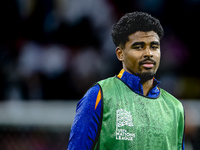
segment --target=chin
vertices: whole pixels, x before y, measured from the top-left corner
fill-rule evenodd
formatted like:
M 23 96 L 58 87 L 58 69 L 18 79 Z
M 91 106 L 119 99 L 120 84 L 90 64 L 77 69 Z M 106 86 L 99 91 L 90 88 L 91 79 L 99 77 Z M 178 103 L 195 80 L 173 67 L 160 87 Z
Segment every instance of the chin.
M 153 79 L 155 77 L 156 73 L 151 71 L 145 71 L 147 72 L 143 72 L 137 75 L 140 77 L 141 81 L 147 81 Z

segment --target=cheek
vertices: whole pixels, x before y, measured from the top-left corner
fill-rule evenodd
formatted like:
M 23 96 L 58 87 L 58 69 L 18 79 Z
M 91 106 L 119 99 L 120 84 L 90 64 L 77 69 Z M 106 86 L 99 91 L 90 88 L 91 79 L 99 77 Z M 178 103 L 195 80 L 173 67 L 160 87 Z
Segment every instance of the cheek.
M 159 66 L 160 62 L 161 55 L 160 51 L 158 52 L 154 55 L 155 62 L 156 61 L 157 62 L 157 66 Z
M 137 54 L 132 52 L 133 53 L 129 54 L 127 59 L 132 65 L 136 65 L 138 63 L 138 59 L 140 59 L 140 58 Z
M 153 55 L 155 59 L 160 59 L 161 55 L 161 53 L 159 49 L 157 52 L 156 50 L 153 54 Z
M 128 52 L 130 53 L 126 53 L 124 56 L 124 62 L 126 66 L 126 67 L 134 69 L 136 66 L 137 68 L 137 56 L 132 52 Z
M 159 56 L 161 55 L 161 53 L 160 49 L 156 49 L 158 50 L 154 51 L 154 55 Z

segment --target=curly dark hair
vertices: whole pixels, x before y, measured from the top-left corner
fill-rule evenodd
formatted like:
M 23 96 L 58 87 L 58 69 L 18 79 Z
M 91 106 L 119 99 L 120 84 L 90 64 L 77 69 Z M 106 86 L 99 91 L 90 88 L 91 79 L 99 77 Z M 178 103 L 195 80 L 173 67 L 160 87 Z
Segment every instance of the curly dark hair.
M 113 41 L 116 47 L 120 45 L 122 46 L 122 48 L 124 47 L 127 41 L 129 41 L 128 36 L 138 31 L 148 32 L 149 31 L 153 31 L 157 33 L 160 39 L 161 39 L 164 34 L 164 31 L 161 25 L 159 20 L 151 16 L 150 14 L 142 12 L 131 12 L 133 13 L 128 13 L 123 16 L 117 23 L 113 25 L 111 33 Z

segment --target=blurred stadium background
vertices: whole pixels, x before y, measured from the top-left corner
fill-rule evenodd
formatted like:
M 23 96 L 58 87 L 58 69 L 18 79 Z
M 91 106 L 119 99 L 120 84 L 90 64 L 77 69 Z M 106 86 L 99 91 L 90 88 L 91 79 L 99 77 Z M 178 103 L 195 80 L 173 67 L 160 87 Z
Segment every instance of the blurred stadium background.
M 125 13 L 135 11 L 144 11 L 150 13 L 159 19 L 165 31 L 165 35 L 161 41 L 161 48 L 162 56 L 161 65 L 157 74 L 157 79 L 161 81 L 161 87 L 165 89 L 183 102 L 186 113 L 186 150 L 200 150 L 200 82 L 199 59 L 200 53 L 199 46 L 200 24 L 199 20 L 200 12 L 200 0 L 104 0 L 7 0 L 0 2 L 0 113 L 0 150 L 62 150 L 66 149 L 71 125 L 74 117 L 76 104 L 93 83 L 97 81 L 117 74 L 121 69 L 121 64 L 117 59 L 114 52 L 115 48 L 110 35 L 111 26 Z

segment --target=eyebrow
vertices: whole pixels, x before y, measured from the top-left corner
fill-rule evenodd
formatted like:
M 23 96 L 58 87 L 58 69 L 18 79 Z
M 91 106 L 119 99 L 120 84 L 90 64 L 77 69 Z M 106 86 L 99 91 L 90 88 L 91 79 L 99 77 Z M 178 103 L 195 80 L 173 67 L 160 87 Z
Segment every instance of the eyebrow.
M 139 45 L 145 45 L 145 42 L 134 42 L 131 46 L 133 47 Z M 160 43 L 156 41 L 154 41 L 149 44 L 151 45 L 160 45 Z
M 145 45 L 145 43 L 143 42 L 134 42 L 131 46 L 133 47 L 139 45 Z
M 151 45 L 160 45 L 160 43 L 156 41 L 154 41 L 149 44 Z

